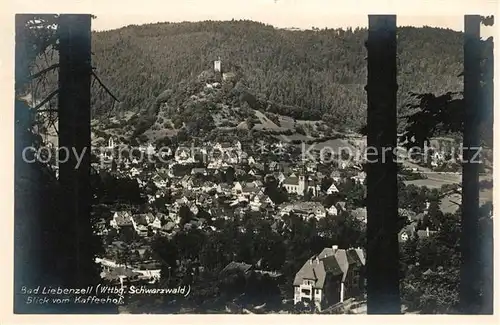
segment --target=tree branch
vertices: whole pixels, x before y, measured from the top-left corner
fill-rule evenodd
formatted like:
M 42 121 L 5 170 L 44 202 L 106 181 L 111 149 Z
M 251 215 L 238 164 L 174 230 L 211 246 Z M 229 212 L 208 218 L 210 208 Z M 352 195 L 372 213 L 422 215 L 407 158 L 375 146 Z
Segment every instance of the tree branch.
M 56 109 L 42 109 L 44 110 L 39 110 L 37 111 L 38 113 L 43 112 L 58 112 L 58 110 Z
M 95 77 L 98 82 L 104 89 L 115 101 L 120 102 L 111 92 L 102 82 L 98 77 L 94 71 L 92 71 L 92 75 Z
M 35 79 L 46 73 L 59 67 L 59 63 L 56 63 L 34 74 L 29 77 L 31 79 Z
M 59 89 L 57 89 L 50 94 L 40 103 L 36 106 L 34 108 L 35 112 L 36 111 L 41 107 L 51 100 L 57 93 L 58 95 Z

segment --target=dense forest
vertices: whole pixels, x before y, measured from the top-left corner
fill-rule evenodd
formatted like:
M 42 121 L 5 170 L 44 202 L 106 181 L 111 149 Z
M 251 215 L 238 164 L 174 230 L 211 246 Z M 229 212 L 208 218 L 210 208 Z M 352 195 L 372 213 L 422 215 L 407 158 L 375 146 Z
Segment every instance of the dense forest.
M 280 113 L 299 119 L 322 119 L 334 126 L 340 124 L 356 129 L 364 124 L 366 117 L 366 51 L 364 44 L 367 37 L 367 28 L 296 30 L 277 29 L 272 26 L 252 21 L 203 21 L 205 22 L 161 23 L 129 26 L 114 30 L 92 33 L 93 64 L 95 72 L 106 86 L 121 101 L 117 104 L 98 82 L 93 83 L 92 111 L 95 117 L 110 116 L 126 111 L 138 112 L 154 105 L 156 97 L 168 90 L 175 98 L 184 93 L 203 71 L 212 69 L 214 59 L 221 58 L 223 71 L 238 71 L 244 78 L 245 85 L 259 100 L 283 105 L 286 111 Z M 402 27 L 398 32 L 399 102 L 401 116 L 405 114 L 410 92 L 421 93 L 431 92 L 437 95 L 448 92 L 462 91 L 462 78 L 458 76 L 462 70 L 463 54 L 461 33 L 450 30 L 427 27 L 422 28 Z
M 279 29 L 260 23 L 249 21 L 230 21 L 222 22 L 207 21 L 192 23 L 159 23 L 138 26 L 134 25 L 111 31 L 93 33 L 93 64 L 102 80 L 122 102 L 116 106 L 112 104 L 112 98 L 102 90 L 93 96 L 93 113 L 100 115 L 115 110 L 139 110 L 151 104 L 160 93 L 167 89 L 175 90 L 181 81 L 194 79 L 203 71 L 211 68 L 215 59 L 220 56 L 225 71 L 238 69 L 245 75 L 246 83 L 253 93 L 270 101 L 302 108 L 302 115 L 296 118 L 313 119 L 322 118 L 327 121 L 346 123 L 354 127 L 360 126 L 365 119 L 366 95 L 363 88 L 366 83 L 366 53 L 364 42 L 367 36 L 367 29 L 321 29 L 298 31 Z M 443 29 L 403 27 L 398 31 L 399 107 L 404 107 L 409 97 L 408 92 L 422 93 L 426 92 L 441 93 L 461 90 L 462 79 L 458 77 L 462 68 L 463 55 L 461 33 Z

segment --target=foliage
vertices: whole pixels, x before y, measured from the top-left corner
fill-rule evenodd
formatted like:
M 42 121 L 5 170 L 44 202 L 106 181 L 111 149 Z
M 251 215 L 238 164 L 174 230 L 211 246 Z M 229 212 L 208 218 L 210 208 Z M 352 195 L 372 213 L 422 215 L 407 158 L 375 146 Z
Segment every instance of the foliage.
M 269 304 L 280 303 L 280 299 L 289 296 L 295 274 L 305 261 L 325 247 L 337 244 L 341 247 L 364 246 L 364 228 L 361 223 L 347 214 L 334 218 L 328 217 L 317 222 L 304 220 L 292 215 L 284 218 L 284 224 L 265 218 L 257 213 L 250 213 L 242 217 L 226 220 L 219 220 L 218 231 L 211 232 L 193 228 L 177 233 L 170 239 L 158 237 L 153 244 L 153 249 L 162 262 L 162 274 L 170 274 L 174 277 L 182 277 L 186 271 L 177 264 L 178 261 L 203 265 L 203 270 L 194 280 L 193 287 L 203 286 L 203 279 L 210 278 L 211 290 L 203 289 L 204 295 L 200 292 L 196 299 L 203 299 L 208 304 L 214 303 L 221 294 L 226 302 L 245 294 L 240 302 L 247 304 L 268 302 Z M 283 286 L 285 292 L 279 290 L 275 280 L 255 274 L 244 274 L 220 275 L 221 270 L 232 261 L 248 263 L 258 269 L 282 272 L 284 281 Z
M 15 23 L 16 25 L 16 57 L 15 74 L 16 90 L 17 94 L 24 94 L 32 80 L 32 76 L 36 74 L 35 67 L 40 68 L 36 61 L 42 56 L 46 56 L 48 49 L 56 49 L 57 38 L 56 29 L 58 19 L 58 15 L 48 14 L 29 15 L 17 15 Z M 40 77 L 44 77 L 42 74 Z
M 429 145 L 429 139 L 432 137 L 447 134 L 461 134 L 463 131 L 463 127 L 465 119 L 465 105 L 463 97 L 463 92 L 449 91 L 440 95 L 434 95 L 442 91 L 433 89 L 433 93 L 410 92 L 410 98 L 412 99 L 406 106 L 408 114 L 402 117 L 405 121 L 405 126 L 402 134 L 399 140 L 409 148 L 414 146 L 422 148 L 425 144 Z M 492 104 L 493 96 L 493 40 L 491 37 L 486 40 L 480 41 L 481 60 L 480 71 L 481 77 L 480 118 L 479 120 L 483 143 L 490 148 L 492 147 L 493 113 L 493 108 Z
M 458 290 L 460 278 L 460 263 L 458 243 L 459 239 L 459 230 L 456 225 L 458 221 L 457 216 L 447 215 L 447 223 L 435 236 L 425 239 L 412 238 L 402 245 L 401 255 L 401 262 L 404 273 L 401 286 L 403 304 L 407 306 L 410 311 L 417 310 L 423 313 L 450 313 L 455 311 L 458 303 Z
M 407 209 L 416 213 L 421 213 L 424 211 L 426 203 L 432 196 L 436 197 L 438 194 L 437 190 L 431 190 L 426 187 L 420 187 L 412 184 L 406 185 L 402 182 L 398 182 L 398 202 L 399 208 Z
M 410 311 L 418 311 L 429 314 L 456 313 L 458 309 L 460 276 L 460 231 L 459 214 L 445 214 L 438 233 L 426 239 L 419 239 L 415 237 L 402 244 L 400 256 L 400 261 L 402 273 L 401 292 L 403 304 L 407 306 Z M 493 226 L 490 214 L 492 207 L 491 202 L 481 206 L 481 245 L 485 255 L 484 262 L 481 266 L 485 274 L 492 274 L 492 268 Z M 488 281 L 484 288 L 492 286 L 492 278 L 487 276 L 482 281 Z M 488 297 L 485 293 L 485 304 L 492 304 Z

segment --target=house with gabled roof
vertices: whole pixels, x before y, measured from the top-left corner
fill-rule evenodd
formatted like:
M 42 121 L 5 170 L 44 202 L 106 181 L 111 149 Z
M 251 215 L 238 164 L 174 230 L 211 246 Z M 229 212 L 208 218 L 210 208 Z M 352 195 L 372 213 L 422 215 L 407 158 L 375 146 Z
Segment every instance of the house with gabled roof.
M 156 216 L 151 217 L 147 218 L 149 219 L 149 223 L 148 226 L 153 228 L 156 229 L 161 229 L 164 224 L 168 221 L 170 221 L 168 217 L 165 214 L 161 213 L 157 213 Z
M 161 232 L 164 233 L 169 233 L 173 231 L 176 225 L 174 222 L 170 221 L 166 222 L 161 228 Z
M 343 301 L 347 298 L 359 295 L 363 292 L 364 284 L 364 267 L 366 263 L 364 251 L 358 248 L 339 249 L 337 245 L 325 248 L 321 253 L 310 258 L 297 273 L 293 281 L 294 291 L 294 304 L 301 302 L 307 305 L 313 305 L 319 310 Z
M 207 206 L 211 204 L 212 204 L 213 201 L 211 196 L 207 194 L 203 193 L 199 194 L 201 195 L 198 195 L 195 201 L 195 204 L 203 206 Z
M 241 194 L 247 198 L 253 195 L 256 195 L 262 192 L 262 190 L 254 184 L 252 183 L 246 183 L 248 184 L 244 184 L 241 190 Z
M 361 207 L 354 209 L 351 213 L 354 218 L 366 224 L 367 222 L 367 211 L 366 207 Z
M 260 180 L 255 180 L 251 183 L 260 188 L 262 188 L 264 186 L 263 182 Z
M 334 204 L 333 204 L 328 208 L 326 210 L 327 214 L 331 216 L 337 216 L 338 214 L 338 210 Z
M 339 192 L 338 188 L 337 187 L 333 182 L 330 187 L 327 190 L 327 194 L 329 195 L 334 194 Z
M 207 169 L 205 168 L 193 168 L 191 171 L 191 175 L 202 175 L 206 176 L 207 174 Z
M 254 168 L 253 168 L 249 170 L 248 175 L 256 177 L 260 175 L 260 171 Z
M 197 215 L 199 211 L 199 209 L 197 205 L 193 203 L 194 204 L 191 204 L 188 206 L 191 212 L 195 215 Z
M 148 227 L 150 223 L 154 220 L 154 216 L 150 213 L 146 214 L 137 214 L 132 216 L 131 221 L 135 231 L 140 235 L 145 237 L 148 233 Z
M 307 172 L 311 172 L 312 173 L 317 171 L 317 164 L 314 162 L 310 161 L 305 164 L 305 168 Z
M 335 204 L 335 205 L 339 212 L 343 212 L 348 210 L 347 209 L 346 202 L 344 201 L 340 201 Z
M 253 156 L 249 156 L 247 160 L 248 164 L 251 165 L 255 164 L 256 162 L 256 161 Z
M 204 183 L 201 179 L 197 178 L 191 180 L 190 188 L 188 187 L 190 190 L 195 191 L 201 191 L 204 184 Z
M 201 190 L 206 193 L 210 192 L 211 191 L 216 191 L 218 187 L 214 182 L 206 181 L 205 183 L 204 181 L 201 187 Z
M 136 167 L 132 167 L 129 172 L 129 174 L 132 178 L 138 176 L 140 174 L 140 170 Z
M 216 191 L 219 193 L 230 194 L 232 191 L 232 189 L 230 185 L 226 183 L 219 183 L 217 186 Z
M 261 193 L 254 195 L 252 199 L 250 201 L 250 208 L 255 211 L 258 211 L 263 205 L 268 204 L 273 205 L 273 203 L 271 199 L 266 195 Z
M 351 177 L 351 179 L 355 181 L 355 183 L 360 184 L 364 184 L 366 179 L 366 173 L 362 171 L 363 172 L 360 172 L 356 175 Z
M 132 220 L 131 222 L 132 215 L 130 211 L 115 211 L 113 215 L 112 220 L 110 220 L 110 226 L 116 229 L 118 229 L 121 227 L 128 226 L 132 226 Z
M 192 163 L 194 162 L 194 158 L 191 156 L 191 152 L 189 148 L 183 147 L 178 147 L 175 152 L 174 157 L 175 161 L 180 164 Z
M 398 235 L 398 239 L 400 243 L 403 243 L 407 241 L 416 235 L 419 240 L 420 240 L 431 237 L 437 233 L 438 232 L 434 230 L 430 230 L 427 226 L 425 230 L 417 230 L 417 222 L 413 222 L 408 225 L 404 226 L 399 232 Z
M 251 271 L 253 267 L 253 265 L 242 262 L 231 261 L 220 273 L 221 276 L 227 276 L 232 274 L 241 272 L 241 273 L 245 274 Z
M 157 174 L 155 174 L 152 179 L 153 183 L 154 181 L 155 186 L 161 189 L 166 188 L 168 184 L 167 180 L 159 175 Z
M 330 177 L 333 181 L 337 183 L 340 182 L 341 178 L 341 175 L 339 170 L 333 170 L 330 175 Z
M 326 209 L 319 202 L 309 201 L 304 202 L 286 203 L 281 205 L 279 209 L 279 214 L 282 216 L 292 213 L 296 215 L 307 219 L 314 218 L 318 219 L 326 217 Z
M 179 183 L 183 186 L 181 187 L 187 188 L 192 185 L 192 177 L 188 175 L 186 175 L 182 177 Z
M 287 177 L 285 176 L 283 172 L 280 172 L 274 175 L 274 176 L 281 186 L 281 184 L 285 181 Z
M 270 172 L 275 172 L 279 171 L 280 167 L 279 163 L 275 161 L 271 161 L 268 165 L 268 168 Z
M 242 193 L 243 185 L 239 182 L 235 182 L 233 185 L 232 189 L 231 191 L 233 195 L 241 194 Z

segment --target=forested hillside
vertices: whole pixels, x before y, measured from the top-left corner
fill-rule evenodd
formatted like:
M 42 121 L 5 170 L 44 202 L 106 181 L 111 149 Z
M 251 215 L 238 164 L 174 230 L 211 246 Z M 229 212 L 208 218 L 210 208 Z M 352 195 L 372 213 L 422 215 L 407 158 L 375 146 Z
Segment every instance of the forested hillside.
M 202 71 L 213 68 L 213 60 L 220 56 L 224 70 L 240 70 L 245 77 L 245 84 L 254 94 L 266 100 L 296 107 L 288 114 L 301 119 L 322 119 L 335 125 L 341 123 L 353 128 L 361 126 L 365 120 L 366 96 L 364 89 L 366 82 L 366 53 L 364 42 L 367 36 L 367 29 L 331 29 L 300 31 L 285 30 L 250 21 L 236 21 L 216 22 L 209 21 L 193 23 L 162 23 L 128 27 L 93 34 L 93 64 L 102 80 L 122 102 L 113 106 L 111 97 L 103 91 L 96 91 L 93 95 L 93 112 L 95 117 L 122 111 L 138 111 L 151 105 L 159 94 L 168 89 L 175 95 L 186 83 L 179 87 L 181 81 L 192 82 Z M 408 98 L 408 92 L 431 92 L 436 94 L 461 90 L 462 79 L 458 76 L 462 68 L 462 39 L 460 33 L 445 29 L 404 27 L 399 30 L 398 39 L 399 65 L 399 105 L 403 108 Z

